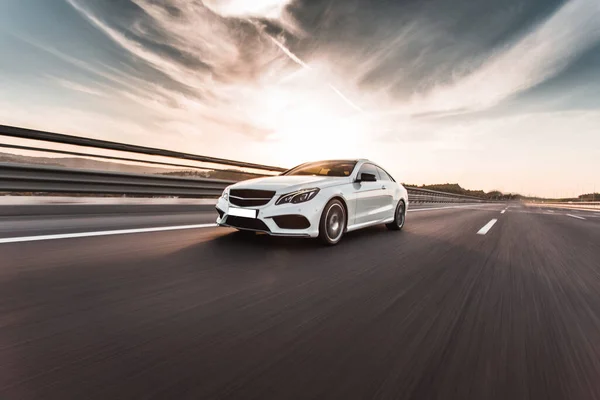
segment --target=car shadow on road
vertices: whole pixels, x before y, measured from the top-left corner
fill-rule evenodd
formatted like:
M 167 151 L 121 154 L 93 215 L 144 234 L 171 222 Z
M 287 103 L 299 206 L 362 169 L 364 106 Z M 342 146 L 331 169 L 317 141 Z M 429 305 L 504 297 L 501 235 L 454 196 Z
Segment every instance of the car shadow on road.
M 255 247 L 257 246 L 267 248 L 285 248 L 291 250 L 320 249 L 333 248 L 343 248 L 347 246 L 356 245 L 356 242 L 366 238 L 379 238 L 383 236 L 394 235 L 403 235 L 402 231 L 398 232 L 390 231 L 383 226 L 375 226 L 346 233 L 340 242 L 334 246 L 328 246 L 324 244 L 317 238 L 298 238 L 292 237 L 272 236 L 262 233 L 253 234 L 248 232 L 236 231 L 218 237 L 213 240 L 213 243 L 224 246 L 233 245 L 245 247 Z
M 393 233 L 383 226 L 377 226 L 348 233 L 336 246 L 326 246 L 319 239 L 279 237 L 262 234 L 248 235 L 247 233 L 230 230 L 204 241 L 184 247 L 169 256 L 188 264 L 188 267 L 201 268 L 220 268 L 259 271 L 272 268 L 289 270 L 319 268 L 328 265 L 340 265 L 369 264 L 373 253 L 397 252 L 403 249 L 402 241 L 412 237 L 411 241 L 415 240 L 416 234 L 402 231 Z

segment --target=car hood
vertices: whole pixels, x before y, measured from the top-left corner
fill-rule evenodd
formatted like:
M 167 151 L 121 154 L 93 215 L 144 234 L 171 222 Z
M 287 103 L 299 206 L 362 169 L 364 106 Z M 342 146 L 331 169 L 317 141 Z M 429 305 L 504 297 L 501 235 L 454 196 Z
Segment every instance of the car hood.
M 252 179 L 243 181 L 230 186 L 231 189 L 239 189 L 243 188 L 247 189 L 270 190 L 274 190 L 280 193 L 290 191 L 316 187 L 319 188 L 323 188 L 337 185 L 349 182 L 349 177 L 335 177 L 313 176 L 285 176 L 276 176 Z

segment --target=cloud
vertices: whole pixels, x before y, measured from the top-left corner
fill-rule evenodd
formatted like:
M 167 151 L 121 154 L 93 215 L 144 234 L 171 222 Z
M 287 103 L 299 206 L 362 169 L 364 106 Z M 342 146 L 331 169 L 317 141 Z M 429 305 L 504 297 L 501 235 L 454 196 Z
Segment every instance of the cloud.
M 261 96 L 260 79 L 268 79 L 291 64 L 288 59 L 268 40 L 259 35 L 252 23 L 241 21 L 231 22 L 215 14 L 197 2 L 178 0 L 172 1 L 169 8 L 151 1 L 133 0 L 140 10 L 135 19 L 115 27 L 103 21 L 98 10 L 93 11 L 80 1 L 68 0 L 72 6 L 116 44 L 127 51 L 130 56 L 164 75 L 163 79 L 143 81 L 143 77 L 132 74 L 130 79 L 143 90 L 123 90 L 116 92 L 129 100 L 155 112 L 157 117 L 169 122 L 170 127 L 185 126 L 185 132 L 190 132 L 190 126 L 195 126 L 200 137 L 210 128 L 216 134 L 245 135 L 252 139 L 259 140 L 271 132 L 269 128 L 256 124 L 248 110 L 247 104 L 257 103 L 255 99 Z M 138 38 L 135 34 L 144 31 L 153 32 L 150 38 Z M 203 64 L 206 68 L 195 68 L 196 64 Z M 178 54 L 184 57 L 170 57 L 169 54 Z M 143 42 L 150 39 L 156 46 Z M 192 64 L 186 63 L 185 59 L 195 60 Z M 174 86 L 168 83 L 173 82 L 181 86 Z M 165 53 L 165 45 L 169 52 Z M 174 10 L 184 10 L 179 13 Z
M 71 90 L 95 96 L 105 97 L 106 93 L 102 91 L 76 82 L 58 78 L 54 78 L 55 82 L 64 87 Z
M 419 156 L 439 174 L 446 169 L 434 159 L 452 153 L 463 165 L 468 162 L 461 152 L 484 151 L 483 142 L 507 129 L 531 128 L 534 118 L 507 120 L 505 125 L 474 112 L 491 108 L 558 75 L 600 40 L 600 4 L 595 0 L 572 0 L 548 13 L 534 12 L 536 19 L 520 14 L 522 7 L 536 8 L 538 2 L 524 4 L 519 0 L 496 1 L 457 2 L 451 13 L 440 0 L 423 3 L 382 1 L 379 8 L 370 0 L 357 0 L 316 2 L 304 0 L 168 0 L 122 0 L 118 2 L 96 2 L 92 0 L 68 0 L 75 10 L 102 34 L 106 45 L 97 49 L 120 57 L 84 61 L 43 44 L 38 47 L 98 78 L 96 83 L 65 76 L 56 81 L 67 89 L 98 96 L 97 86 L 106 95 L 93 103 L 107 102 L 106 109 L 118 103 L 122 115 L 112 116 L 102 128 L 113 133 L 113 140 L 130 128 L 140 134 L 138 143 L 155 142 L 213 155 L 283 165 L 321 157 L 368 156 L 391 166 L 401 158 L 420 163 Z M 52 121 L 56 128 L 78 133 L 90 128 L 99 114 L 74 115 L 72 120 L 84 127 L 77 130 L 67 121 Z M 401 170 L 397 171 L 418 183 L 418 176 Z M 462 119 L 438 118 L 461 113 Z M 496 22 L 485 15 L 499 16 Z M 117 127 L 120 117 L 124 128 Z
M 132 54 L 146 62 L 158 70 L 164 73 L 172 79 L 185 85 L 200 89 L 200 87 L 196 85 L 197 81 L 194 77 L 193 72 L 181 65 L 157 54 L 146 48 L 141 44 L 133 40 L 129 39 L 123 34 L 102 21 L 89 11 L 74 0 L 67 0 L 72 6 L 117 44 Z
M 204 5 L 219 15 L 226 17 L 260 17 L 276 19 L 281 17 L 285 9 L 293 0 L 213 0 L 203 0 Z
M 465 57 L 452 69 L 453 58 L 438 67 L 434 75 L 421 77 L 421 83 L 410 96 L 399 97 L 392 88 L 407 76 L 417 76 L 421 69 L 426 69 L 448 51 L 431 51 L 436 42 L 445 41 L 444 24 L 429 24 L 421 17 L 401 26 L 390 37 L 388 19 L 368 20 L 368 13 L 360 22 L 366 26 L 376 26 L 381 20 L 390 40 L 363 43 L 356 35 L 356 47 L 341 44 L 338 51 L 331 51 L 337 43 L 327 43 L 327 35 L 311 40 L 324 46 L 307 47 L 301 39 L 288 32 L 276 37 L 265 28 L 264 19 L 283 20 L 293 10 L 299 18 L 309 5 L 299 0 L 207 0 L 203 1 L 175 0 L 165 3 L 146 0 L 131 0 L 141 12 L 120 23 L 106 21 L 83 0 L 67 0 L 71 5 L 115 43 L 181 87 L 167 87 L 165 80 L 154 82 L 155 89 L 149 88 L 151 103 L 156 104 L 156 96 L 168 107 L 182 107 L 198 111 L 202 117 L 238 110 L 232 118 L 266 132 L 275 128 L 264 117 L 269 111 L 259 107 L 268 103 L 264 93 L 282 93 L 271 89 L 289 79 L 305 81 L 286 95 L 292 98 L 310 98 L 300 92 L 320 93 L 320 86 L 326 87 L 354 111 L 365 111 L 377 131 L 383 132 L 407 118 L 422 118 L 465 113 L 489 108 L 556 75 L 600 39 L 600 4 L 595 0 L 570 0 L 547 19 L 531 28 L 523 35 L 484 55 Z M 389 82 L 388 90 L 364 86 L 366 74 L 378 74 Z M 324 11 L 319 26 L 328 26 L 345 15 Z M 295 72 L 295 64 L 310 71 L 312 76 Z M 416 47 L 418 51 L 409 60 L 398 59 L 398 55 L 410 56 Z M 329 106 L 315 99 L 316 107 Z M 141 94 L 135 93 L 128 97 L 137 100 Z M 439 75 L 451 70 L 452 75 Z M 458 42 L 456 48 L 466 47 Z M 191 92 L 182 94 L 182 88 Z M 290 46 L 284 36 L 290 39 Z
M 134 22 L 113 27 L 80 1 L 69 0 L 73 7 L 115 43 L 127 51 L 130 55 L 192 90 L 198 97 L 189 96 L 155 82 L 156 89 L 149 88 L 150 84 L 141 84 L 144 93 L 117 91 L 119 95 L 150 110 L 172 130 L 190 134 L 195 131 L 199 139 L 209 134 L 230 137 L 241 135 L 252 141 L 277 141 L 289 146 L 303 136 L 317 134 L 322 136 L 342 127 L 347 132 L 348 113 L 361 111 L 336 81 L 317 65 L 313 66 L 302 60 L 287 47 L 264 29 L 264 22 L 222 17 L 195 2 L 173 0 L 168 8 L 145 0 L 133 0 L 143 13 L 137 16 Z M 196 69 L 186 65 L 179 59 L 171 59 L 158 49 L 143 44 L 136 38 L 135 32 L 152 31 L 151 40 L 206 65 L 207 69 Z M 309 74 L 297 74 L 297 64 L 307 70 Z M 278 115 L 272 111 L 280 109 L 283 104 L 287 108 Z M 247 16 L 248 8 L 236 15 Z M 282 8 L 288 3 L 278 2 Z M 149 95 L 154 90 L 157 96 Z
M 314 69 L 311 67 L 284 45 L 273 37 L 269 37 L 277 47 L 281 49 L 283 53 L 289 57 L 290 59 L 309 71 Z M 355 110 L 361 112 L 365 111 L 354 103 L 344 94 L 337 88 L 332 84 L 326 81 L 326 85 L 335 93 L 347 104 Z
M 563 5 L 556 13 L 516 41 L 507 45 L 493 53 L 490 57 L 472 72 L 457 79 L 449 85 L 439 85 L 429 92 L 414 94 L 408 107 L 412 113 L 427 112 L 440 112 L 472 110 L 479 110 L 491 107 L 508 98 L 537 85 L 555 76 L 569 65 L 575 59 L 596 44 L 600 39 L 600 3 L 596 0 L 571 0 Z
M 102 63 L 82 60 L 58 50 L 50 45 L 45 45 L 27 37 L 18 37 L 22 41 L 38 50 L 49 54 L 59 60 L 93 77 L 93 82 L 88 85 L 74 82 L 71 76 L 62 77 L 46 75 L 46 77 L 66 88 L 96 95 L 100 92 L 107 98 L 120 96 L 134 100 L 145 107 L 159 111 L 169 108 L 177 108 L 182 99 L 187 96 L 179 90 L 171 90 L 150 79 L 145 79 L 143 75 L 134 74 L 122 64 L 121 69 Z M 101 92 L 89 86 L 101 86 L 105 89 Z

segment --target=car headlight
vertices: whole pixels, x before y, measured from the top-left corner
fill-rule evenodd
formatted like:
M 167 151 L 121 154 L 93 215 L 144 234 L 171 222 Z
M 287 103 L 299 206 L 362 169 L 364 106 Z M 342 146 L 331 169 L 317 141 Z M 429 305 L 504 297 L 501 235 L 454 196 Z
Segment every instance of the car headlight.
M 290 203 L 294 204 L 306 202 L 312 199 L 316 196 L 320 189 L 316 188 L 312 188 L 310 189 L 305 189 L 286 194 L 283 195 L 277 200 L 276 205 L 286 204 L 290 204 Z
M 222 193 L 221 197 L 226 201 L 228 201 L 229 194 L 227 189 Z

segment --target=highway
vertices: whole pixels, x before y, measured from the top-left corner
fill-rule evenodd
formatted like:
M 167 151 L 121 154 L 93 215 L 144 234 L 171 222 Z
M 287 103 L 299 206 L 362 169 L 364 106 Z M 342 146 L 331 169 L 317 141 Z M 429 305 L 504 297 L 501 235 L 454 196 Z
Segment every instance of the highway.
M 511 399 L 600 399 L 600 212 L 531 207 L 515 203 L 464 206 L 435 205 L 413 208 L 401 233 L 375 227 L 348 234 L 337 247 L 324 247 L 314 240 L 246 236 L 229 229 L 212 227 L 216 215 L 207 207 L 184 206 L 89 208 L 5 208 L 0 214 L 0 399 Z M 96 232 L 100 236 L 72 237 Z

